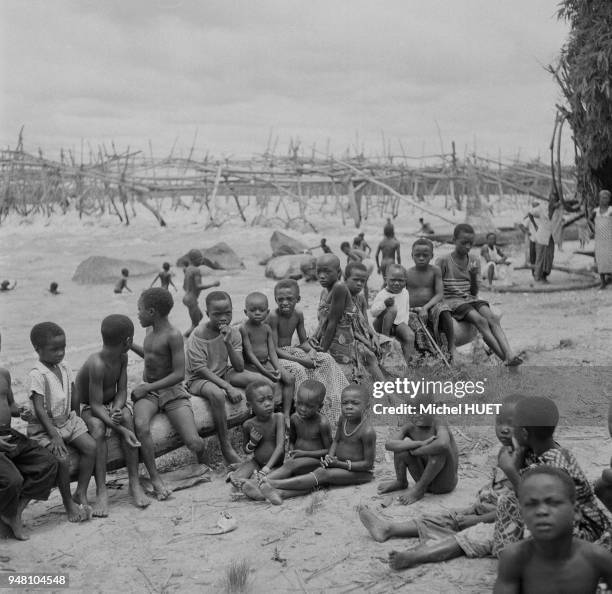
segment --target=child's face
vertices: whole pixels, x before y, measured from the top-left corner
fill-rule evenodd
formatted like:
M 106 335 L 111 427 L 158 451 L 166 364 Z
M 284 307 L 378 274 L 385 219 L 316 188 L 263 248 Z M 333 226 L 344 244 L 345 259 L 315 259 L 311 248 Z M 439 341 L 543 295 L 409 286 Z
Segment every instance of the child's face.
M 547 475 L 537 475 L 527 478 L 520 490 L 520 499 L 521 513 L 527 527 L 536 541 L 551 541 L 565 535 L 571 536 L 574 522 L 574 505 L 570 499 L 565 486 L 558 477 Z
M 487 244 L 491 247 L 495 246 L 496 242 L 496 235 L 494 234 L 489 234 L 487 237 Z
M 307 390 L 298 390 L 296 407 L 296 411 L 299 417 L 303 419 L 311 419 L 315 417 L 320 409 L 320 401 L 317 395 Z
M 260 420 L 267 420 L 272 416 L 274 409 L 274 400 L 272 387 L 268 386 L 262 386 L 255 391 L 250 401 L 249 401 L 254 415 Z
M 528 433 L 526 428 L 518 426 L 513 426 L 513 430 L 512 433 L 513 437 L 517 444 L 521 447 L 528 447 Z
M 152 325 L 155 317 L 155 310 L 152 308 L 146 308 L 142 300 L 140 299 L 137 306 L 138 308 L 138 318 L 140 323 L 142 327 L 148 327 Z
M 455 252 L 459 255 L 464 256 L 468 254 L 474 243 L 474 234 L 466 232 L 460 232 L 458 237 L 455 240 Z
M 352 296 L 359 294 L 363 289 L 367 281 L 367 273 L 361 270 L 353 269 L 350 274 L 350 276 L 346 279 L 345 283 L 350 292 Z
M 338 280 L 340 273 L 340 269 L 337 267 L 330 264 L 324 263 L 326 264 L 317 264 L 317 268 L 316 268 L 318 280 L 321 286 L 325 288 L 332 286 Z
M 269 313 L 269 309 L 267 299 L 250 298 L 246 300 L 244 313 L 245 313 L 250 321 L 260 325 L 266 318 Z
M 39 356 L 39 360 L 43 363 L 49 365 L 58 365 L 63 359 L 65 354 L 66 342 L 66 338 L 64 334 L 60 334 L 49 338 L 46 344 L 37 348 L 36 350 Z
M 278 289 L 275 293 L 275 299 L 280 314 L 284 316 L 289 316 L 293 314 L 296 304 L 300 301 L 300 296 L 291 288 L 287 287 Z
M 498 439 L 504 446 L 512 447 L 513 425 L 513 421 L 514 405 L 510 405 L 503 405 L 499 415 L 496 416 L 495 432 Z
M 348 388 L 343 391 L 341 397 L 341 409 L 342 415 L 347 419 L 356 420 L 360 420 L 366 407 L 367 401 L 366 397 L 359 389 L 353 388 Z
M 414 262 L 417 267 L 426 267 L 432 259 L 433 255 L 432 251 L 429 246 L 423 245 L 415 245 L 412 250 L 412 258 Z
M 390 293 L 399 294 L 406 285 L 406 281 L 404 271 L 398 268 L 391 268 L 388 273 L 386 279 L 386 287 Z
M 208 307 L 206 312 L 209 319 L 209 326 L 215 329 L 229 325 L 232 320 L 232 304 L 230 300 L 226 299 L 212 301 Z
M 610 205 L 610 195 L 604 192 L 599 193 L 599 204 L 600 208 L 608 208 Z

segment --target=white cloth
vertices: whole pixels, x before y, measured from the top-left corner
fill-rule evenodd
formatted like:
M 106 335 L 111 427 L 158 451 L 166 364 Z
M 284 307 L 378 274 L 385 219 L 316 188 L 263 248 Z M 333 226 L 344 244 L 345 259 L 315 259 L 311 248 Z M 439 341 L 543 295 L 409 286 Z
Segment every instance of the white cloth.
M 406 288 L 403 288 L 401 292 L 397 294 L 391 293 L 384 287 L 375 297 L 370 307 L 370 311 L 374 317 L 377 317 L 387 309 L 384 303 L 385 300 L 390 297 L 394 299 L 394 306 L 397 310 L 397 314 L 395 319 L 394 324 L 408 324 L 410 313 L 409 294 Z
M 35 366 L 29 373 L 29 393 L 31 398 L 33 393 L 39 394 L 44 396 L 43 405 L 46 412 L 52 417 L 57 417 L 70 413 L 71 405 L 72 392 L 71 388 L 74 381 L 72 371 L 64 362 L 60 362 L 57 366 L 61 374 L 62 379 L 61 382 L 54 372 L 52 371 L 41 362 L 37 362 Z

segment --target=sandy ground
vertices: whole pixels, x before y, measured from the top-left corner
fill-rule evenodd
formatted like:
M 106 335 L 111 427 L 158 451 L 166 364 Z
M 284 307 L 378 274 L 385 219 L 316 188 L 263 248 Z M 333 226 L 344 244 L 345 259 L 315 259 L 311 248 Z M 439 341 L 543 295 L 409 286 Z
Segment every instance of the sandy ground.
M 144 512 L 130 506 L 124 473 L 108 475 L 112 486 L 111 517 L 77 525 L 67 524 L 56 491 L 48 502 L 31 504 L 23 515 L 32 536 L 28 543 L 0 540 L 0 575 L 6 571 L 69 572 L 72 590 L 92 592 L 221 592 L 226 569 L 232 560 L 247 560 L 251 566 L 250 589 L 254 592 L 489 592 L 494 580 L 496 563 L 492 560 L 457 560 L 398 573 L 391 572 L 385 562 L 389 550 L 416 545 L 416 539 L 375 544 L 356 518 L 355 506 L 363 502 L 381 510 L 375 483 L 393 473 L 392 461 L 382 447 L 389 428 L 380 425 L 375 482 L 361 487 L 323 491 L 311 497 L 289 500 L 281 508 L 234 498 L 218 473 L 211 482 L 177 493 L 167 502 L 155 502 Z M 239 222 L 206 232 L 197 212 L 167 212 L 168 228 L 159 228 L 148 213 L 140 213 L 132 226 L 125 228 L 112 219 L 78 221 L 74 218 L 27 222 L 9 221 L 0 230 L 0 276 L 18 280 L 18 290 L 0 295 L 2 364 L 11 370 L 17 400 L 26 399 L 24 379 L 35 358 L 28 332 L 35 321 L 54 320 L 66 329 L 68 345 L 66 359 L 75 370 L 99 344 L 99 323 L 106 314 L 123 313 L 135 319 L 137 296 L 153 278 L 131 278 L 132 294 L 114 296 L 111 286 L 80 286 L 70 281 L 78 263 L 91 255 L 134 258 L 160 264 L 165 260 L 173 261 L 192 247 L 205 247 L 222 240 L 228 242 L 245 262 L 246 271 L 214 273 L 234 299 L 235 320 L 241 318 L 245 294 L 258 289 L 272 297 L 273 280 L 265 279 L 258 261 L 269 253 L 270 228 L 250 227 Z M 608 462 L 612 448 L 604 421 L 612 383 L 601 379 L 609 370 L 612 323 L 612 292 L 585 291 L 545 294 L 485 294 L 503 315 L 503 324 L 514 347 L 527 352 L 526 366 L 545 366 L 574 375 L 598 371 L 592 387 L 584 393 L 561 380 L 532 388 L 566 403 L 572 412 L 559 430 L 559 441 L 574 450 L 590 479 L 596 479 Z M 456 435 L 461 450 L 459 487 L 452 495 L 426 498 L 408 509 L 395 503 L 382 512 L 389 517 L 406 518 L 425 512 L 467 505 L 486 478 L 496 450 L 494 432 L 488 427 L 460 426 Z M 337 215 L 314 217 L 319 233 L 302 234 L 306 243 L 315 246 L 323 235 L 336 252 L 342 240 L 351 240 L 356 233 L 352 226 L 342 227 Z M 215 524 L 221 511 L 229 511 L 238 523 L 238 530 L 220 537 L 201 534 Z M 405 214 L 395 222 L 406 259 L 417 216 Z M 313 323 L 319 286 L 303 283 L 301 307 Z M 570 252 L 577 247 L 568 243 L 556 261 L 579 268 L 589 261 Z M 376 245 L 384 219 L 368 220 L 362 228 L 370 244 Z M 181 329 L 188 328 L 188 317 L 179 297 L 170 320 Z M 59 283 L 62 294 L 54 298 L 45 293 L 51 280 Z M 140 373 L 140 362 L 130 355 L 131 378 Z M 553 271 L 552 283 L 565 281 L 567 274 Z M 518 270 L 516 279 L 527 282 L 527 273 Z M 145 333 L 138 327 L 135 340 L 140 341 Z M 489 362 L 483 366 L 483 374 L 492 369 Z M 180 270 L 175 282 L 182 283 Z

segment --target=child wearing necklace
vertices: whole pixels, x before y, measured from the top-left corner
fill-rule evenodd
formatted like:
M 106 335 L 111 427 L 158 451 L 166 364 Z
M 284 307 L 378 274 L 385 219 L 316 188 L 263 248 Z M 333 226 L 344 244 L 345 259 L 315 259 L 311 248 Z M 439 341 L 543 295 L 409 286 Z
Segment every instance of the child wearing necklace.
M 351 384 L 343 389 L 341 399 L 341 415 L 339 419 L 335 436 L 327 455 L 321 459 L 319 468 L 305 475 L 284 479 L 270 479 L 264 476 L 259 486 L 268 499 L 274 498 L 283 499 L 308 494 L 312 489 L 328 485 L 335 486 L 359 485 L 372 481 L 376 441 L 376 433 L 366 413 L 370 394 L 364 385 Z

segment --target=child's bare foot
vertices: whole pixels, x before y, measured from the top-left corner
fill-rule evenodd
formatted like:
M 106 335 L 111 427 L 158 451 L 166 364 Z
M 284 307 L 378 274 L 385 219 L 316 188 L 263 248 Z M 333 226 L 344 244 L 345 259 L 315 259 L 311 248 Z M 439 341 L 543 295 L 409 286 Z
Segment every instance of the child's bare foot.
M 29 536 L 24 532 L 23 525 L 20 514 L 15 514 L 15 516 L 9 517 L 0 514 L 0 520 L 9 527 L 10 527 L 13 533 L 14 537 L 18 540 L 24 541 L 29 539 Z
M 154 480 L 150 480 L 153 487 L 156 498 L 160 501 L 166 500 L 171 495 L 171 491 L 166 487 L 161 478 L 158 477 Z
M 84 507 L 78 504 L 72 499 L 68 500 L 70 501 L 65 501 L 64 504 L 68 517 L 68 521 L 73 523 L 77 523 L 91 519 L 90 518 L 91 509 L 88 505 Z
M 281 505 L 283 501 L 282 497 L 278 491 L 272 487 L 265 477 L 259 481 L 259 488 L 264 496 L 266 500 L 275 505 Z
M 398 551 L 392 550 L 389 554 L 389 564 L 392 569 L 396 570 L 407 569 L 413 567 L 418 564 L 415 557 L 410 550 L 404 551 Z
M 97 493 L 96 500 L 95 504 L 92 507 L 92 513 L 93 517 L 108 517 L 108 494 L 105 488 Z
M 414 487 L 405 492 L 407 493 L 398 497 L 399 502 L 404 505 L 409 505 L 418 501 L 424 497 L 425 491 Z
M 76 504 L 84 506 L 89 506 L 89 504 L 86 493 L 83 493 L 77 490 L 78 491 L 75 491 L 72 497 L 73 500 Z
M 362 523 L 366 528 L 374 540 L 378 542 L 385 542 L 389 537 L 389 532 L 385 521 L 378 516 L 368 507 L 364 505 L 360 505 L 358 508 L 359 517 Z
M 129 494 L 132 499 L 132 503 L 137 507 L 144 508 L 150 505 L 151 500 L 146 494 L 141 486 L 139 481 L 136 481 L 136 484 L 130 483 L 129 488 Z
M 251 499 L 258 501 L 262 501 L 266 499 L 261 491 L 254 481 L 250 480 L 246 480 L 242 485 L 242 491 L 245 495 Z
M 385 481 L 379 484 L 377 491 L 380 494 L 382 494 L 407 488 L 407 483 L 403 483 L 396 479 L 397 480 Z

